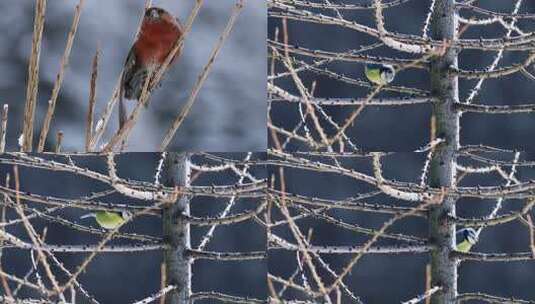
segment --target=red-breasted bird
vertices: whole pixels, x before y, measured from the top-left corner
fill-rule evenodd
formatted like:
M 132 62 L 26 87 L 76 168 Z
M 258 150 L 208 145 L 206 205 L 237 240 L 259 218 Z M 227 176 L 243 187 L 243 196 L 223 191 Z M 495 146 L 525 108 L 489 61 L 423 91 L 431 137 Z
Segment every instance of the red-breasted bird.
M 137 100 L 140 98 L 144 84 L 150 73 L 154 73 L 158 70 L 174 47 L 176 43 L 183 33 L 183 28 L 178 20 L 164 9 L 156 7 L 151 7 L 146 10 L 137 39 L 130 50 L 125 63 L 124 70 L 121 81 L 119 117 L 120 115 L 120 126 L 122 126 L 126 117 L 126 113 L 123 101 L 123 98 Z M 157 84 L 151 80 L 148 87 L 149 93 Z M 172 64 L 179 55 L 180 49 L 171 60 Z

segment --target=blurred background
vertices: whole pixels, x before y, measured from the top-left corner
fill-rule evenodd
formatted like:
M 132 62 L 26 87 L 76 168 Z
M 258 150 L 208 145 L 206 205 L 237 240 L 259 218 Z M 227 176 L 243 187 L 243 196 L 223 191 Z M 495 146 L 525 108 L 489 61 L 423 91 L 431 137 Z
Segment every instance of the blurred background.
M 266 57 L 266 5 L 264 1 L 252 0 L 246 4 L 222 50 L 190 113 L 172 141 L 169 150 L 218 151 L 260 151 L 266 149 L 266 89 L 265 85 Z M 54 146 L 55 134 L 61 129 L 64 133 L 63 148 L 68 151 L 79 151 L 83 149 L 92 59 L 98 46 L 102 50 L 97 87 L 97 97 L 95 114 L 99 117 L 110 97 L 117 82 L 128 52 L 133 42 L 143 11 L 145 1 L 119 1 L 94 0 L 85 2 L 66 74 L 57 104 L 56 113 L 52 122 L 47 150 Z M 164 78 L 162 87 L 153 93 L 149 109 L 143 112 L 129 139 L 128 151 L 156 151 L 172 121 L 185 103 L 195 82 L 226 24 L 236 1 L 231 0 L 216 1 L 205 1 L 185 43 L 181 57 Z M 18 150 L 17 139 L 21 132 L 26 92 L 27 66 L 31 48 L 35 0 L 9 0 L 0 2 L 0 9 L 5 15 L 0 21 L 0 73 L 0 104 L 9 103 L 8 143 L 7 151 Z M 60 64 L 77 0 L 48 1 L 41 54 L 40 82 L 36 115 L 36 133 L 40 132 L 47 105 Z M 172 1 L 154 0 L 152 5 L 162 7 L 174 14 L 184 25 L 195 1 L 187 0 Z M 105 141 L 117 130 L 117 113 L 113 113 L 110 127 L 104 137 Z
M 100 253 L 89 265 L 86 271 L 79 276 L 79 281 L 90 294 L 101 303 L 131 303 L 149 296 L 160 289 L 160 266 L 162 262 L 162 253 L 158 250 L 142 252 L 122 253 Z M 267 265 L 265 260 L 230 261 L 198 260 L 193 265 L 192 287 L 194 292 L 213 291 L 243 297 L 265 299 L 267 295 L 266 280 Z M 37 194 L 66 198 L 78 198 L 111 188 L 107 185 L 90 179 L 68 173 L 54 172 L 19 166 L 21 190 Z M 204 250 L 224 252 L 264 251 L 266 242 L 265 229 L 253 220 L 247 220 L 236 224 L 218 226 L 211 241 Z M 160 153 L 128 153 L 115 157 L 120 178 L 144 182 L 154 182 L 155 169 L 160 158 Z M 31 221 L 39 234 L 47 227 L 46 243 L 50 244 L 65 245 L 97 244 L 103 237 L 75 230 L 66 226 L 38 218 Z M 3 271 L 22 277 L 32 268 L 29 250 L 3 249 L 2 262 Z M 228 198 L 194 197 L 190 203 L 192 215 L 196 217 L 215 217 L 225 208 Z M 162 238 L 162 223 L 160 217 L 142 216 L 120 228 L 121 232 L 142 234 Z M 227 185 L 237 183 L 238 178 L 231 170 L 221 172 L 197 174 L 193 172 L 193 185 Z M 99 228 L 94 219 L 79 219 L 87 211 L 74 208 L 64 208 L 50 214 L 84 225 Z M 107 175 L 106 158 L 85 156 L 71 158 L 78 165 Z M 89 254 L 71 253 L 56 253 L 57 258 L 73 272 Z M 103 202 L 147 206 L 148 202 L 132 199 L 115 193 L 95 200 Z M 237 200 L 230 214 L 249 211 L 259 204 L 259 198 L 242 198 Z M 191 244 L 196 248 L 209 227 L 191 227 Z M 5 231 L 31 242 L 23 225 L 19 224 L 7 226 Z M 251 166 L 248 172 L 256 178 L 266 178 L 266 170 L 261 166 Z M 8 172 L 14 188 L 13 165 L 0 165 L 0 176 L 5 177 Z M 214 155 L 238 161 L 245 159 L 247 153 L 227 153 Z M 18 295 L 22 298 L 37 296 L 33 291 L 24 287 Z M 192 156 L 192 162 L 196 164 L 216 164 L 198 156 Z M 122 239 L 113 241 L 109 244 L 131 244 L 140 242 Z M 25 205 L 42 210 L 46 206 L 22 200 Z M 12 208 L 8 208 L 7 219 L 19 218 Z M 40 155 L 45 158 L 63 162 L 65 157 Z M 78 293 L 77 303 L 90 303 L 87 298 Z M 265 153 L 251 155 L 251 160 L 265 159 Z M 58 279 L 64 283 L 66 278 L 57 271 Z M 195 303 L 214 303 L 209 300 L 200 300 Z M 33 274 L 29 280 L 36 282 Z M 0 284 L 0 294 L 4 293 Z M 13 290 L 16 284 L 10 284 Z M 4 155 L 2 159 L 10 158 Z
M 360 149 L 370 151 L 412 151 L 426 144 L 430 137 L 431 105 L 424 104 L 394 107 L 378 106 L 367 106 L 346 133 Z M 482 144 L 495 146 L 530 150 L 535 148 L 535 141 L 529 139 L 535 136 L 535 114 L 496 115 L 473 113 L 467 113 L 461 117 L 461 145 Z M 374 37 L 338 26 L 288 20 L 289 44 L 311 49 L 335 52 L 347 52 L 378 42 Z M 499 79 L 489 79 L 484 82 L 481 92 L 473 102 L 489 105 L 533 104 L 534 83 L 519 72 Z M 383 10 L 386 29 L 395 33 L 421 35 L 423 26 L 432 1 L 428 0 L 405 1 L 402 5 Z M 371 89 L 345 83 L 337 79 L 310 72 L 300 72 L 300 76 L 308 90 L 316 82 L 314 96 L 321 98 L 361 98 L 370 93 Z M 295 103 L 273 102 L 270 116 L 274 124 L 291 131 L 300 120 L 298 108 Z M 398 73 L 392 85 L 430 90 L 429 73 L 420 69 L 409 69 Z M 496 52 L 482 52 L 475 49 L 460 52 L 458 65 L 464 69 L 484 69 L 492 63 Z M 364 75 L 364 64 L 355 62 L 334 62 L 322 67 L 351 78 L 367 81 Z M 501 38 L 507 31 L 498 23 L 486 26 L 470 26 L 462 38 Z M 374 10 L 340 10 L 344 19 L 375 28 Z M 515 1 L 488 0 L 473 2 L 479 7 L 501 13 L 512 13 Z M 321 106 L 337 123 L 342 124 L 356 107 Z M 384 46 L 364 53 L 369 55 L 402 58 L 420 58 L 406 53 L 400 53 Z M 498 67 L 523 62 L 526 57 L 526 52 L 506 51 Z M 295 95 L 300 95 L 290 76 L 276 80 L 275 84 Z M 460 101 L 465 100 L 478 80 L 460 80 Z M 268 38 L 273 39 L 277 27 L 282 30 L 280 18 L 268 18 Z M 522 19 L 515 24 L 526 33 L 535 31 L 535 24 L 532 19 Z M 535 13 L 535 1 L 522 1 L 519 13 Z M 295 6 L 317 14 L 337 16 L 332 10 Z M 354 1 L 332 0 L 332 4 L 369 4 L 373 1 Z M 287 150 L 301 150 L 310 148 L 293 140 Z M 484 19 L 483 15 L 475 15 L 468 10 L 461 10 L 460 15 L 466 18 L 473 16 Z M 393 92 L 382 92 L 376 97 L 395 97 L 401 94 Z M 297 59 L 312 63 L 315 59 L 311 57 L 296 55 Z M 287 70 L 279 63 L 276 72 L 282 72 Z M 321 119 L 323 125 L 329 130 L 327 121 Z M 535 70 L 533 64 L 528 70 L 533 74 Z M 324 1 L 311 1 L 318 4 Z
M 426 264 L 431 260 L 427 253 L 403 254 L 366 254 L 358 261 L 344 281 L 354 293 L 365 303 L 400 303 L 421 294 L 425 289 Z M 481 292 L 502 297 L 529 300 L 535 299 L 533 284 L 535 277 L 535 265 L 534 261 L 495 262 L 464 261 L 459 268 L 459 292 Z M 285 167 L 284 172 L 286 192 L 317 198 L 337 200 L 347 199 L 379 190 L 374 186 L 337 173 L 319 172 Z M 482 230 L 478 243 L 471 249 L 475 252 L 497 253 L 530 252 L 530 236 L 528 227 L 517 220 L 505 224 L 488 227 Z M 345 229 L 316 217 L 309 217 L 296 221 L 304 236 L 311 232 L 311 244 L 318 246 L 362 246 L 371 236 Z M 418 184 L 426 155 L 421 153 L 395 153 L 382 158 L 383 176 L 387 179 Z M 379 229 L 392 215 L 345 210 L 334 208 L 323 213 L 357 227 Z M 268 267 L 271 274 L 287 279 L 297 268 L 295 251 L 272 249 L 269 253 Z M 466 218 L 487 216 L 494 207 L 496 201 L 464 198 L 457 201 L 457 215 Z M 424 238 L 428 236 L 427 220 L 422 217 L 408 217 L 398 221 L 385 232 L 398 233 Z M 373 176 L 370 157 L 337 157 L 342 167 Z M 482 175 L 467 175 L 459 186 L 486 186 L 506 184 L 497 173 Z M 324 259 L 335 272 L 340 273 L 354 255 L 350 254 L 321 254 Z M 409 207 L 415 207 L 414 203 L 397 200 L 383 193 L 359 202 Z M 505 200 L 499 214 L 517 211 L 525 205 L 525 200 Z M 516 176 L 521 182 L 535 179 L 534 167 L 518 167 Z M 286 224 L 271 230 L 277 235 L 291 242 L 296 243 Z M 300 292 L 288 287 L 284 299 L 308 299 Z M 375 245 L 397 245 L 408 244 L 402 241 L 382 238 Z M 279 168 L 273 166 L 268 169 L 269 176 L 276 176 L 275 186 L 280 189 Z M 487 154 L 486 157 L 507 161 L 513 160 L 512 154 Z M 331 157 L 304 157 L 310 160 L 336 165 Z M 325 271 L 318 270 L 325 285 L 333 283 L 332 276 Z M 520 161 L 535 161 L 535 154 L 520 155 Z M 484 166 L 465 158 L 460 158 L 460 164 Z M 273 222 L 282 219 L 280 212 L 273 211 Z M 289 204 L 293 217 L 298 214 L 298 209 Z M 344 295 L 341 303 L 355 303 Z M 296 275 L 296 283 L 302 284 L 301 275 Z M 276 283 L 276 290 L 280 290 L 280 285 Z M 476 301 L 470 301 L 466 303 L 483 303 Z M 505 167 L 507 174 L 511 168 Z M 535 214 L 532 209 L 531 216 Z

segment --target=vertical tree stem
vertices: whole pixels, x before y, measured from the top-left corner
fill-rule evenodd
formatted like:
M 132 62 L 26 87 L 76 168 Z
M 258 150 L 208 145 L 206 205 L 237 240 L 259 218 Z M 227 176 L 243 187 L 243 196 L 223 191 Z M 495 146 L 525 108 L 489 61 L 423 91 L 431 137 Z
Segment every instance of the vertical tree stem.
M 164 251 L 164 258 L 167 286 L 173 285 L 178 287 L 167 294 L 165 304 L 183 304 L 188 303 L 191 292 L 191 266 L 190 261 L 186 254 L 186 250 L 190 248 L 190 227 L 182 215 L 189 215 L 189 197 L 182 194 L 176 202 L 164 206 L 163 211 L 163 229 L 164 239 L 170 247 Z M 164 161 L 164 165 L 162 175 L 162 182 L 164 186 L 181 188 L 189 186 L 190 174 L 189 154 L 181 153 L 168 153 Z
M 444 143 L 437 146 L 433 157 L 431 161 L 429 185 L 438 188 L 444 187 L 449 188 L 455 187 L 456 169 L 456 152 L 459 147 L 459 114 L 452 105 L 458 101 L 458 81 L 457 77 L 448 73 L 449 69 L 457 66 L 457 51 L 449 47 L 443 56 L 433 58 L 431 62 L 431 91 L 438 102 L 432 107 L 435 118 L 436 136 L 445 139 Z M 450 252 L 455 249 L 456 240 L 455 235 L 455 224 L 447 220 L 449 215 L 455 215 L 455 206 L 456 200 L 450 196 L 446 196 L 442 202 L 431 210 L 429 220 L 430 238 L 438 247 L 431 252 L 431 266 L 432 286 L 442 286 L 442 291 L 435 294 L 432 299 L 432 303 L 444 304 L 449 303 L 454 303 L 457 295 L 457 261 L 450 258 Z M 434 40 L 449 42 L 455 39 L 458 26 L 454 0 L 437 0 L 435 4 L 431 26 L 431 33 Z
M 22 150 L 26 152 L 32 152 L 32 147 L 34 127 L 34 119 L 36 106 L 39 81 L 39 65 L 41 49 L 41 44 L 44 27 L 46 6 L 47 2 L 46 0 L 36 0 L 35 10 L 34 25 L 31 53 L 29 61 L 25 109 L 24 113 L 23 136 Z

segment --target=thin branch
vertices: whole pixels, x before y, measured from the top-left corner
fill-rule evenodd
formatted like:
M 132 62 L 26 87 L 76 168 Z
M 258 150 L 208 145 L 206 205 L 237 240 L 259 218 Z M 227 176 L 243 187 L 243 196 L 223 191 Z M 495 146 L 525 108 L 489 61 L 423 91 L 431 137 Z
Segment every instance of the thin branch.
M 161 144 L 159 150 L 161 151 L 165 151 L 178 129 L 186 117 L 194 103 L 199 92 L 208 76 L 215 61 L 223 45 L 233 28 L 236 20 L 244 6 L 244 0 L 238 0 L 233 9 L 225 29 L 220 36 L 209 58 L 208 62 L 203 69 L 197 80 L 184 107 L 174 120 L 171 126 L 167 131 Z M 197 0 L 200 4 L 202 1 Z
M 188 250 L 187 253 L 188 256 L 194 259 L 202 259 L 224 261 L 234 261 L 257 260 L 263 260 L 267 258 L 267 251 L 242 252 L 218 252 L 208 251 Z
M 507 298 L 486 294 L 477 292 L 479 293 L 462 293 L 457 296 L 457 302 L 460 303 L 467 302 L 472 300 L 476 300 L 483 301 L 487 303 L 502 304 L 502 303 L 511 304 L 535 304 L 535 301 L 516 299 L 512 297 L 511 298 Z
M 416 304 L 430 297 L 435 293 L 441 290 L 443 288 L 440 286 L 436 286 L 434 287 L 429 289 L 424 293 L 415 297 L 414 298 L 407 301 L 402 302 L 402 304 Z
M 225 303 L 248 304 L 264 304 L 268 303 L 264 300 L 256 299 L 248 297 L 242 297 L 225 294 L 217 292 L 197 292 L 190 295 L 190 300 L 194 303 L 199 300 L 203 300 L 208 299 L 219 301 Z
M 39 81 L 39 66 L 41 47 L 42 36 L 44 28 L 46 6 L 47 0 L 36 0 L 34 24 L 31 53 L 29 63 L 26 96 L 26 100 L 24 116 L 23 132 L 22 134 L 23 138 L 21 147 L 23 151 L 31 152 L 33 143 L 34 121 Z
M 86 124 L 85 150 L 87 152 L 91 152 L 91 142 L 93 135 L 93 126 L 94 112 L 96 101 L 96 89 L 98 74 L 98 67 L 100 55 L 100 50 L 101 49 L 97 48 L 95 55 L 93 59 L 90 83 L 90 88 L 87 117 Z
M 162 289 L 156 293 L 144 299 L 135 302 L 132 304 L 147 304 L 153 302 L 157 299 L 159 298 L 163 298 L 167 293 L 177 288 L 175 287 L 177 286 L 171 285 L 168 286 Z
M 57 101 L 59 94 L 63 81 L 65 70 L 69 63 L 70 55 L 78 27 L 82 8 L 84 4 L 85 0 L 79 0 L 79 1 L 75 9 L 74 15 L 71 27 L 68 36 L 67 41 L 60 65 L 60 69 L 56 77 L 56 78 L 50 99 L 48 102 L 48 107 L 42 127 L 38 145 L 37 152 L 43 152 L 47 135 L 49 130 L 51 121 L 53 117 Z
M 5 152 L 6 144 L 7 124 L 8 120 L 8 104 L 4 104 L 2 110 L 0 128 L 0 153 L 4 153 Z
M 535 104 L 510 105 L 491 105 L 473 104 L 461 103 L 457 103 L 453 106 L 458 110 L 464 112 L 480 113 L 491 114 L 503 114 L 526 113 L 531 113 L 535 112 Z

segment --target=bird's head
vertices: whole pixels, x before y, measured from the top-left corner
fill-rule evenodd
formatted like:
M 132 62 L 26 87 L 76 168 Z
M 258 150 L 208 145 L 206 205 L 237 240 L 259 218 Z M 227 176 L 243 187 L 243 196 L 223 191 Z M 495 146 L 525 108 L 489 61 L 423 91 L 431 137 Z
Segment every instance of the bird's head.
M 148 8 L 145 13 L 145 17 L 146 19 L 154 22 L 154 21 L 158 21 L 163 18 L 164 18 L 165 15 L 168 14 L 165 10 L 157 7 L 150 7 L 152 8 Z
M 467 240 L 470 244 L 474 245 L 477 241 L 477 232 L 472 228 L 466 228 L 461 230 L 463 239 Z
M 390 65 L 384 65 L 379 69 L 381 69 L 380 74 L 380 76 L 384 83 L 387 83 L 385 84 L 392 82 L 395 76 L 395 72 L 394 68 Z

